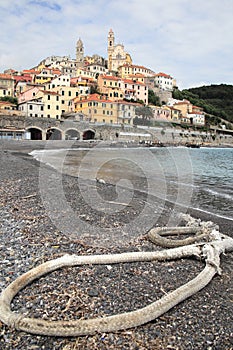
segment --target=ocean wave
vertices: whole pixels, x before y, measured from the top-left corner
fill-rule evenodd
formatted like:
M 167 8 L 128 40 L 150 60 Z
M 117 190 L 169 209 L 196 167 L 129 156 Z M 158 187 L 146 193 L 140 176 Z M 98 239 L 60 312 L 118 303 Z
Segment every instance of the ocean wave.
M 219 192 L 215 190 L 213 190 L 209 188 L 203 188 L 203 191 L 207 192 L 215 196 L 221 197 L 226 199 L 233 200 L 233 196 L 229 194 L 221 192 Z

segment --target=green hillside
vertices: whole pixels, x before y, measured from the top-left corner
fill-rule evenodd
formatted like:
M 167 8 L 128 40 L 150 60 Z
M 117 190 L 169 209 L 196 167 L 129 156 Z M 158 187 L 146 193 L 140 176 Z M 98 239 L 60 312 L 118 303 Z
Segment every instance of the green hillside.
M 187 89 L 181 91 L 176 89 L 173 93 L 173 97 L 179 99 L 187 99 L 193 104 L 198 106 L 203 107 L 204 111 L 210 115 L 213 115 L 219 118 L 212 117 L 211 119 L 214 124 L 218 124 L 219 119 L 222 118 L 229 122 L 233 123 L 233 85 L 219 84 L 221 85 L 213 85 Z

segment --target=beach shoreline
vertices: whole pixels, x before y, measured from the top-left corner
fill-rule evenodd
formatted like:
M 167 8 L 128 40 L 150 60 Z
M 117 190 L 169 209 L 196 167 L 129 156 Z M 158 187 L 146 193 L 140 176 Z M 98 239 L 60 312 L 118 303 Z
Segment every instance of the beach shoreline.
M 2 258 L 0 288 L 4 288 L 19 275 L 38 264 L 65 254 L 83 254 L 120 252 L 130 250 L 150 250 L 154 247 L 142 236 L 135 239 L 135 242 L 128 242 L 124 245 L 100 246 L 86 242 L 78 237 L 68 237 L 62 234 L 46 212 L 40 194 L 38 179 L 40 167 L 48 168 L 49 173 L 55 176 L 56 171 L 38 162 L 28 155 L 32 150 L 44 148 L 45 144 L 40 142 L 4 142 L 0 143 L 1 163 L 1 237 L 0 251 Z M 171 310 L 153 322 L 127 331 L 68 339 L 31 335 L 13 330 L 1 324 L 0 349 L 86 349 L 90 347 L 101 349 L 233 349 L 232 318 L 232 295 L 233 277 L 232 253 L 222 257 L 222 276 L 216 276 L 208 286 L 191 298 Z M 126 311 L 149 301 L 155 297 L 156 288 L 159 296 L 178 285 L 181 272 L 185 281 L 196 274 L 202 265 L 195 261 L 166 263 L 155 272 L 154 263 L 146 264 L 145 268 L 139 263 L 109 270 L 97 267 L 92 271 L 88 268 L 82 270 L 83 276 L 81 280 L 74 273 L 74 269 L 64 269 L 36 282 L 35 286 L 26 287 L 15 300 L 14 305 L 16 310 L 28 309 L 27 311 L 40 317 L 46 304 L 44 290 L 52 283 L 51 288 L 59 291 L 53 294 L 51 290 L 46 292 L 49 297 L 47 316 L 54 318 L 58 313 L 57 307 L 63 304 L 62 296 L 65 292 L 68 296 L 75 292 L 73 282 L 77 284 L 82 291 L 83 305 L 85 300 L 92 305 L 91 309 L 82 311 L 86 317 L 85 312 L 91 315 L 124 312 L 121 308 L 125 305 Z M 81 204 L 79 193 L 74 201 L 74 189 L 77 185 L 77 179 L 68 175 L 64 176 L 64 185 L 67 190 L 67 197 L 73 204 L 80 215 L 87 215 L 82 219 L 90 222 L 99 220 L 94 213 L 86 213 Z M 206 213 L 188 209 L 188 214 L 203 221 L 213 221 L 220 227 L 220 231 L 232 237 L 232 221 L 210 215 Z M 100 222 L 108 227 L 116 224 L 120 226 L 127 217 L 126 212 L 121 219 L 120 214 L 113 219 Z M 157 221 L 157 225 L 167 225 L 167 216 L 172 210 L 170 203 Z M 74 142 L 51 142 L 52 149 L 74 146 Z M 102 285 L 112 280 L 113 286 L 108 285 L 104 301 L 104 306 L 100 306 Z M 114 291 L 119 283 L 123 283 L 121 295 L 115 300 Z M 71 318 L 75 316 L 75 302 L 72 298 L 73 306 L 64 317 Z M 148 271 L 157 279 L 152 282 L 148 275 Z M 134 303 L 131 298 L 137 292 L 139 296 Z M 87 142 L 78 144 L 78 148 L 84 145 L 93 146 Z M 166 269 L 172 269 L 173 282 L 170 273 L 166 273 Z M 139 193 L 135 201 L 144 199 Z M 104 186 L 100 186 L 100 190 L 105 192 Z M 140 207 L 131 208 L 136 212 Z M 67 286 L 62 283 L 62 279 L 66 281 Z M 90 280 L 93 285 L 90 290 Z M 108 185 L 108 191 L 112 189 Z M 97 287 L 93 287 L 95 281 Z M 40 298 L 40 292 L 44 299 Z

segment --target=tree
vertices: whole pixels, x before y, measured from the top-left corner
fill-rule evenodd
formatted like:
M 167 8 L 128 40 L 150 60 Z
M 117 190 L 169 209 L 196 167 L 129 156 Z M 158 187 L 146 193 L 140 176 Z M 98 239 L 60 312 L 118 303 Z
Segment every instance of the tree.
M 3 96 L 5 97 L 0 97 L 0 101 L 8 101 L 9 102 L 17 105 L 18 103 L 18 99 L 14 97 L 10 96 Z
M 97 84 L 94 84 L 90 86 L 90 94 L 95 94 L 95 93 L 99 94 L 98 88 Z
M 142 118 L 143 122 L 146 121 L 150 120 L 153 116 L 153 112 L 151 108 L 148 106 L 140 106 L 135 109 L 135 113 L 137 117 L 138 116 Z
M 151 104 L 155 105 L 156 106 L 161 106 L 160 100 L 158 96 L 155 94 L 153 90 L 149 89 L 148 92 L 148 103 Z

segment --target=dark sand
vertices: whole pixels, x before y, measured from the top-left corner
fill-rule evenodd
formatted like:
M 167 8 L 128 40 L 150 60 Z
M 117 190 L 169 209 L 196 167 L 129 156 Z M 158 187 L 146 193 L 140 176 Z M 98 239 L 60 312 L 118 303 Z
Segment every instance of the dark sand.
M 92 266 L 65 268 L 54 272 L 36 281 L 21 291 L 14 299 L 12 309 L 24 313 L 32 317 L 38 317 L 51 320 L 86 318 L 115 314 L 143 307 L 192 278 L 203 268 L 203 262 L 189 259 L 160 263 L 137 263 L 112 265 L 111 267 L 101 266 Z M 45 261 L 67 254 L 111 253 L 116 252 L 159 249 L 148 242 L 144 233 L 131 242 L 118 246 L 114 244 L 98 246 L 98 241 L 92 244 L 75 235 L 70 237 L 65 235 L 56 227 L 47 214 L 39 193 L 38 178 L 40 166 L 47 168 L 51 178 L 56 175 L 56 171 L 40 164 L 26 154 L 33 149 L 43 149 L 44 142 L 29 142 L 13 141 L 0 143 L 1 164 L 0 171 L 1 184 L 0 189 L 0 212 L 1 216 L 0 229 L 0 261 L 1 265 L 0 288 L 4 288 L 18 276 Z M 232 254 L 222 255 L 222 276 L 216 275 L 210 284 L 194 296 L 178 305 L 159 318 L 145 325 L 119 332 L 72 338 L 37 336 L 14 330 L 0 323 L 0 349 L 52 349 L 169 349 L 228 349 L 233 349 L 233 289 Z M 67 198 L 78 215 L 85 221 L 97 223 L 101 231 L 101 227 L 118 227 L 142 210 L 139 204 L 145 199 L 142 194 L 136 193 L 132 204 L 128 211 L 105 217 L 92 209 L 88 213 L 78 190 L 77 179 L 66 175 L 62 178 Z M 232 222 L 198 212 L 187 210 L 191 215 L 204 221 L 212 220 L 219 225 L 220 231 L 232 237 Z M 157 225 L 166 225 L 168 216 L 172 213 L 172 206 L 168 203 L 158 220 Z M 112 187 L 99 184 L 99 191 L 111 200 Z M 68 147 L 73 143 L 65 142 L 51 142 L 51 147 Z

